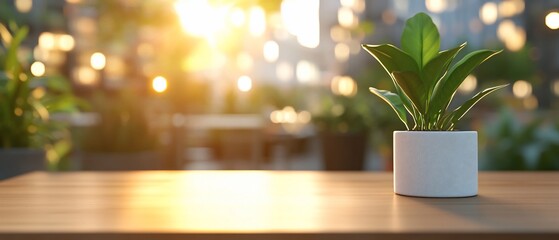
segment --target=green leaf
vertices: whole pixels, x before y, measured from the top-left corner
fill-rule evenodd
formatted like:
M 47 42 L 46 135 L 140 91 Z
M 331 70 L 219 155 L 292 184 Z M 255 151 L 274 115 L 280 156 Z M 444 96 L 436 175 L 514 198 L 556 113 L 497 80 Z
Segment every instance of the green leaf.
M 444 111 L 450 103 L 459 86 L 470 73 L 479 65 L 491 57 L 501 52 L 502 51 L 484 50 L 480 50 L 468 54 L 451 68 L 445 77 L 437 84 L 433 93 L 432 102 L 432 109 Z
M 390 76 L 393 71 L 409 71 L 418 72 L 418 68 L 413 58 L 405 52 L 394 46 L 390 44 L 376 45 L 369 45 L 363 44 L 362 47 L 374 57 L 381 65 L 386 71 Z
M 407 20 L 401 38 L 402 49 L 413 57 L 421 69 L 424 66 L 433 58 L 438 54 L 440 45 L 440 38 L 438 30 L 436 26 L 428 15 L 424 13 L 419 13 Z
M 15 34 L 11 40 L 8 50 L 6 54 L 5 70 L 16 76 L 18 75 L 21 67 L 17 55 L 17 50 L 27 35 L 30 28 L 26 27 L 21 27 Z
M 392 72 L 399 71 L 406 71 L 419 72 L 418 67 L 414 59 L 406 53 L 394 46 L 389 44 L 377 45 L 365 45 L 365 44 L 361 46 L 374 57 L 378 61 L 388 74 L 391 78 L 395 86 L 396 92 L 400 97 L 405 107 L 410 114 L 415 115 L 413 107 L 411 101 L 403 93 L 401 88 L 396 81 L 392 75 Z
M 453 125 L 457 123 L 473 106 L 483 98 L 489 94 L 495 91 L 503 88 L 507 86 L 508 86 L 508 84 L 504 84 L 504 85 L 495 86 L 490 88 L 488 88 L 478 93 L 473 97 L 457 108 L 451 113 L 451 117 L 450 121 L 451 121 Z
M 447 71 L 451 63 L 459 51 L 465 47 L 467 43 L 464 43 L 459 46 L 448 50 L 442 51 L 435 57 L 428 62 L 423 69 L 422 74 L 423 78 L 422 78 L 429 90 L 431 94 L 439 80 L 442 78 Z
M 37 113 L 41 120 L 46 121 L 48 121 L 50 117 L 49 111 L 41 102 L 37 101 L 32 101 L 31 104 L 32 107 L 35 112 Z
M 421 113 L 425 113 L 426 96 L 425 91 L 425 86 L 416 73 L 410 71 L 402 72 L 397 71 L 392 73 L 394 78 L 398 84 L 402 89 L 405 95 L 409 98 L 416 109 Z
M 371 87 L 370 86 L 369 90 L 383 100 L 395 111 L 399 118 L 404 124 L 409 131 L 409 127 L 407 121 L 407 117 L 405 108 L 401 99 L 397 94 L 384 90 L 379 90 L 375 88 Z
M 3 45 L 5 46 L 9 45 L 12 39 L 12 36 L 10 32 L 7 27 L 0 23 L 0 40 L 1 40 Z

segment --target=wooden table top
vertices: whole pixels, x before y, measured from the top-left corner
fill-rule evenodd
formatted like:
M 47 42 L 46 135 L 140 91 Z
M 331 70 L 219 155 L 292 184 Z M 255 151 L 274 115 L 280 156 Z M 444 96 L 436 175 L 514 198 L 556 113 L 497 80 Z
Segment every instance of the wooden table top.
M 285 239 L 287 235 L 299 239 L 405 239 L 412 236 L 416 239 L 448 239 L 448 234 L 457 234 L 453 239 L 485 236 L 489 239 L 507 239 L 511 237 L 531 239 L 535 236 L 542 238 L 559 239 L 559 172 L 524 173 L 518 172 L 480 173 L 479 196 L 470 198 L 439 199 L 398 196 L 392 192 L 392 173 L 350 172 L 250 171 L 140 171 L 136 172 L 107 172 L 33 173 L 0 182 L 0 239 L 111 239 Z

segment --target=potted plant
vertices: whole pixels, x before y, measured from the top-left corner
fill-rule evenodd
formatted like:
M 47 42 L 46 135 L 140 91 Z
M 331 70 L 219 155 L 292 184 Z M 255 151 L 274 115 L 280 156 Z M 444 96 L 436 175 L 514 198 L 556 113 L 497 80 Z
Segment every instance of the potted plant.
M 70 132 L 68 130 L 68 124 L 54 119 L 53 115 L 61 113 L 69 113 L 78 111 L 79 100 L 72 93 L 70 85 L 65 78 L 57 76 L 34 77 L 29 71 L 29 65 L 21 62 L 17 55 L 21 44 L 26 38 L 28 31 L 27 27 L 18 27 L 13 24 L 8 28 L 0 23 L 1 44 L 0 49 L 0 179 L 4 179 L 30 171 L 50 169 L 54 170 L 59 169 L 60 160 L 71 150 Z
M 124 90 L 115 92 L 95 94 L 92 99 L 92 109 L 96 112 L 98 116 L 96 124 L 83 130 L 81 146 L 83 150 L 81 161 L 81 169 L 86 170 L 159 170 L 163 168 L 161 157 L 157 150 L 157 138 L 154 132 L 150 129 L 147 118 L 144 112 L 145 106 L 137 95 L 140 93 L 130 90 Z
M 408 131 L 394 131 L 394 190 L 396 194 L 425 197 L 464 197 L 477 195 L 477 173 L 478 169 L 477 156 L 477 131 L 455 131 L 456 124 L 477 102 L 490 93 L 506 86 L 500 85 L 483 90 L 454 110 L 449 110 L 449 106 L 458 88 L 465 78 L 479 65 L 501 51 L 483 50 L 471 52 L 452 65 L 452 63 L 459 51 L 466 46 L 466 43 L 445 51 L 439 51 L 440 43 L 438 29 L 427 14 L 419 13 L 406 21 L 401 38 L 402 50 L 390 44 L 376 45 L 362 45 L 383 67 L 392 78 L 395 89 L 395 93 L 370 87 L 371 92 L 389 104 L 406 127 Z
M 372 122 L 370 106 L 363 100 L 364 96 L 358 93 L 356 96 L 328 96 L 323 99 L 321 109 L 313 114 L 312 120 L 318 132 L 324 169 L 330 171 L 335 170 L 339 171 L 343 170 L 348 171 L 364 170 L 366 157 L 368 137 Z

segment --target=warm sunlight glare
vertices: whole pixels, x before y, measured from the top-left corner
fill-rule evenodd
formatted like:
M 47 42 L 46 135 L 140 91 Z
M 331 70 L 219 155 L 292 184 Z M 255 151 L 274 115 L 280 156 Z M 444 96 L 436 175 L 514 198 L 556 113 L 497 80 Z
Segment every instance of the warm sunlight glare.
M 161 76 L 158 76 L 154 78 L 152 82 L 152 88 L 158 93 L 163 93 L 167 88 L 167 79 Z
M 230 20 L 233 25 L 237 27 L 241 27 L 245 22 L 245 14 L 243 10 L 239 8 L 236 8 L 232 10 L 230 14 Z
M 260 7 L 252 7 L 249 11 L 249 31 L 254 37 L 262 36 L 266 30 L 266 16 L 264 10 Z
M 189 34 L 199 37 L 204 37 L 209 40 L 213 39 L 215 35 L 224 29 L 227 15 L 226 12 L 226 8 L 218 8 L 212 5 L 206 0 L 178 0 L 174 6 L 175 10 L 177 13 L 181 24 L 184 30 Z
M 283 0 L 281 6 L 281 17 L 286 30 L 291 34 L 296 36 L 300 45 L 309 48 L 316 48 L 320 43 L 319 1 L 320 0 L 307 0 L 303 1 L 293 0 Z
M 240 70 L 245 72 L 251 70 L 254 64 L 254 61 L 251 55 L 246 52 L 242 52 L 237 55 L 236 60 L 237 65 Z

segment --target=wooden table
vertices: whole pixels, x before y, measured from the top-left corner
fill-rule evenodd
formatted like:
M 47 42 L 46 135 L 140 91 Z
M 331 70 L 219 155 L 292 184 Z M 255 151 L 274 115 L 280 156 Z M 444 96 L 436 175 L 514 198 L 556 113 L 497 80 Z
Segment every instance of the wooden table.
M 235 239 L 383 239 L 467 239 L 471 238 L 502 239 L 520 238 L 531 239 L 559 239 L 559 172 L 525 173 L 480 173 L 480 192 L 478 197 L 447 199 L 413 198 L 395 195 L 392 191 L 392 174 L 386 173 L 230 171 L 197 171 L 193 172 L 169 171 L 138 172 L 81 172 L 52 174 L 37 172 L 0 182 L 0 239 Z

